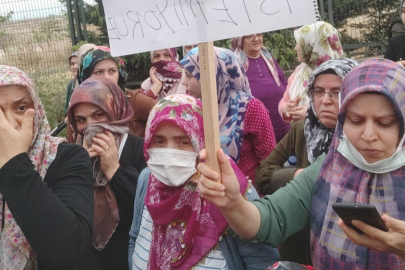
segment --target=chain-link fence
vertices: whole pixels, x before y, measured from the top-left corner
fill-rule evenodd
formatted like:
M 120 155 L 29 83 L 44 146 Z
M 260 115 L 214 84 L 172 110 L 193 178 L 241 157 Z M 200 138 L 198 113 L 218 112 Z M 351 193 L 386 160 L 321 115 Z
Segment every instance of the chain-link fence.
M 393 22 L 400 19 L 399 1 L 397 0 L 333 0 L 320 0 L 319 4 L 321 13 L 324 20 L 328 21 L 337 27 L 342 35 L 342 40 L 345 51 L 352 57 L 358 57 L 380 55 L 384 53 L 388 42 L 389 34 L 388 36 L 389 29 Z
M 65 4 L 56 0 L 0 0 L 0 63 L 16 66 L 29 73 L 42 72 L 53 72 L 61 70 L 67 70 L 68 66 L 68 58 L 71 53 L 72 48 L 69 31 Z
M 46 110 L 51 126 L 55 126 L 60 121 L 64 118 L 63 109 L 67 83 L 73 76 L 69 69 L 68 58 L 72 52 L 72 46 L 69 32 L 68 21 L 66 14 L 66 5 L 63 1 L 55 0 L 0 0 L 0 64 L 15 66 L 26 72 L 33 80 L 35 84 Z

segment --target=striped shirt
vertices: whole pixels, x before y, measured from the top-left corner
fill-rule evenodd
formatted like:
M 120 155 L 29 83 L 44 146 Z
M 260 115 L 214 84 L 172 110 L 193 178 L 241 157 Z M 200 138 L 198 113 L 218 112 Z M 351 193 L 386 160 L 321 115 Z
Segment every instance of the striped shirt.
M 145 205 L 142 215 L 141 225 L 137 239 L 135 244 L 135 248 L 132 259 L 132 269 L 146 270 L 148 261 L 152 237 L 153 222 L 151 217 Z M 211 250 L 206 258 L 198 263 L 194 270 L 228 270 L 226 262 L 220 250 L 216 248 L 215 250 Z

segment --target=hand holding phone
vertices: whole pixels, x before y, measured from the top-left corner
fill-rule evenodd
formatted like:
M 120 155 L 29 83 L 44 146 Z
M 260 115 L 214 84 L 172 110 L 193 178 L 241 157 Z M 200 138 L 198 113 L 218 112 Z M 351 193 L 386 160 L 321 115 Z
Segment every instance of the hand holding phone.
M 365 234 L 361 230 L 352 225 L 352 220 L 356 219 L 361 221 L 374 227 L 384 231 L 388 231 L 383 220 L 382 220 L 380 215 L 374 205 L 368 204 L 341 203 L 334 203 L 332 206 L 333 210 L 336 212 L 346 225 L 353 229 L 360 234 Z

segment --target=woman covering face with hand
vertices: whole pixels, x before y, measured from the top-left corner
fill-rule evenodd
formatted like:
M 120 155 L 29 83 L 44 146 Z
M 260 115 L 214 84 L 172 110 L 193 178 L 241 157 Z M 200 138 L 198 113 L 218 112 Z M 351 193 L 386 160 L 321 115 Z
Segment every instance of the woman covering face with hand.
M 243 237 L 276 244 L 283 242 L 289 235 L 309 224 L 311 231 L 311 250 L 314 269 L 400 269 L 404 267 L 405 249 L 403 245 L 405 234 L 402 228 L 405 218 L 404 203 L 405 191 L 403 187 L 405 158 L 404 150 L 405 82 L 405 70 L 389 60 L 371 59 L 364 62 L 350 72 L 344 80 L 341 93 L 342 104 L 339 111 L 337 127 L 328 154 L 321 156 L 284 188 L 251 204 L 238 199 L 236 182 L 233 177 L 222 175 L 222 185 L 206 178 L 214 180 L 218 178 L 207 166 L 200 164 L 199 171 L 206 176 L 200 178 L 200 191 L 203 197 L 218 205 L 233 229 Z M 390 216 L 383 216 L 386 226 L 391 230 L 384 232 L 360 222 L 353 224 L 368 234 L 361 236 L 342 222 L 332 208 L 334 202 L 360 204 L 369 203 L 375 205 L 379 212 Z M 243 221 L 247 219 L 253 220 L 248 227 Z
M 0 225 L 0 269 L 84 269 L 96 269 L 88 248 L 91 238 L 91 228 L 93 217 L 93 188 L 91 182 L 91 164 L 87 153 L 82 148 L 75 145 L 66 143 L 60 138 L 50 137 L 50 130 L 43 106 L 35 90 L 31 79 L 22 71 L 13 67 L 0 65 L 0 217 L 2 221 Z
M 195 181 L 198 177 L 196 167 L 198 160 L 198 153 L 204 146 L 202 110 L 201 102 L 187 95 L 173 95 L 165 98 L 154 107 L 149 118 L 145 138 L 145 155 L 150 171 L 146 169 L 142 173 L 138 184 L 135 205 L 134 221 L 130 233 L 130 269 L 264 269 L 278 259 L 278 250 L 262 244 L 254 244 L 241 240 L 233 233 L 227 230 L 228 224 L 220 212 L 215 206 L 201 198 Z M 241 196 L 258 196 L 245 177 L 237 168 L 235 164 L 231 162 L 233 167 L 237 173 Z
M 150 77 L 143 82 L 141 86 L 141 91 L 148 96 L 158 101 L 168 95 L 175 94 L 179 94 L 186 93 L 186 90 L 183 84 L 185 74 L 183 69 L 178 61 L 178 56 L 176 48 L 171 48 L 169 49 L 156 50 L 150 52 L 150 57 L 152 65 L 150 72 Z
M 76 143 L 86 148 L 92 160 L 93 165 L 94 183 L 95 190 L 94 195 L 95 204 L 92 243 L 94 247 L 93 251 L 101 264 L 100 269 L 124 269 L 127 265 L 128 244 L 129 238 L 128 233 L 132 222 L 133 204 L 135 196 L 137 180 L 140 171 L 146 166 L 143 155 L 143 139 L 129 135 L 128 123 L 132 116 L 132 109 L 121 89 L 109 80 L 101 78 L 97 80 L 90 78 L 77 87 L 73 93 L 68 112 L 69 119 L 77 135 Z

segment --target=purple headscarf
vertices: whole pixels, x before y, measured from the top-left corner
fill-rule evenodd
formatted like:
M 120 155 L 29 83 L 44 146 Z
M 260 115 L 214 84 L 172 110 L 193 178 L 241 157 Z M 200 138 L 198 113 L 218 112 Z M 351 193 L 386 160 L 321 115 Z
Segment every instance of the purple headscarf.
M 376 93 L 384 95 L 391 103 L 396 113 L 400 127 L 399 139 L 404 136 L 405 101 L 405 70 L 392 61 L 383 59 L 371 59 L 364 62 L 350 72 L 343 81 L 341 96 L 343 101 L 340 108 L 337 127 L 328 153 L 323 164 L 314 187 L 311 211 L 312 216 L 311 223 L 311 242 L 312 260 L 314 269 L 403 269 L 405 265 L 404 261 L 394 254 L 372 250 L 355 244 L 349 239 L 337 224 L 339 218 L 330 205 L 336 202 L 363 203 L 370 203 L 376 206 L 380 213 L 385 213 L 397 219 L 405 220 L 405 167 L 401 167 L 390 172 L 381 174 L 368 172 L 356 167 L 337 151 L 338 146 L 343 134 L 343 126 L 346 107 L 349 101 L 361 93 Z

